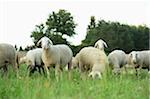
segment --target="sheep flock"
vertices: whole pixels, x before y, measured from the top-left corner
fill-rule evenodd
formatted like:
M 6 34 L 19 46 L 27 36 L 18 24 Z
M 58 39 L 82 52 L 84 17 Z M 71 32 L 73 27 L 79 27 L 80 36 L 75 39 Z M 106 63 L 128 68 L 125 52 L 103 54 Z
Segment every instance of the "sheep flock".
M 127 54 L 123 50 L 117 49 L 113 50 L 112 52 L 107 55 L 104 50 L 104 49 L 108 47 L 107 42 L 102 39 L 100 39 L 92 46 L 85 47 L 80 50 L 75 56 L 73 56 L 73 52 L 69 46 L 64 44 L 60 44 L 54 45 L 52 41 L 48 37 L 44 36 L 37 42 L 37 46 L 41 45 L 41 48 L 36 48 L 27 52 L 21 52 L 16 51 L 14 47 L 12 45 L 4 43 L 0 43 L 0 68 L 2 72 L 1 76 L 7 75 L 9 65 L 12 66 L 14 71 L 16 72 L 17 76 L 19 76 L 18 69 L 19 69 L 21 64 L 23 63 L 27 65 L 27 70 L 29 74 L 30 75 L 36 71 L 38 71 L 41 75 L 43 71 L 44 76 L 45 74 L 49 79 L 50 72 L 48 71 L 52 68 L 56 69 L 55 70 L 55 76 L 58 80 L 60 76 L 61 78 L 61 71 L 62 73 L 65 68 L 67 68 L 68 75 L 70 78 L 71 74 L 70 71 L 74 69 L 77 69 L 81 77 L 83 73 L 86 73 L 88 77 L 97 78 L 102 79 L 105 74 L 110 70 L 113 74 L 120 74 L 122 68 L 125 68 L 126 72 L 129 64 L 136 72 L 137 75 L 140 69 L 147 69 L 149 74 L 150 72 L 150 50 L 138 51 L 133 51 Z

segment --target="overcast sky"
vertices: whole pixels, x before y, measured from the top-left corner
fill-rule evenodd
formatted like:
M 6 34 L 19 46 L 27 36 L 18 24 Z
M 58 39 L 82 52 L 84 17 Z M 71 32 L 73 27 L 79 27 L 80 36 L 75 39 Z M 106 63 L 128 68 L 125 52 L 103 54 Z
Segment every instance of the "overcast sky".
M 9 43 L 14 45 L 17 44 L 17 46 L 22 46 L 24 47 L 28 45 L 32 45 L 33 43 L 32 39 L 30 38 L 31 32 L 32 31 L 34 30 L 35 26 L 41 23 L 45 23 L 46 19 L 47 19 L 49 14 L 53 11 L 57 11 L 56 12 L 60 9 L 64 9 L 70 12 L 74 18 L 74 21 L 78 24 L 75 30 L 78 34 L 73 37 L 74 38 L 68 39 L 73 44 L 77 45 L 81 43 L 79 42 L 85 38 L 87 25 L 88 25 L 90 20 L 90 16 L 95 16 L 97 21 L 98 20 L 103 19 L 107 21 L 118 21 L 118 22 L 127 24 L 132 25 L 142 25 L 147 24 L 145 25 L 150 26 L 150 1 L 148 0 L 1 0 L 0 3 L 0 43 Z

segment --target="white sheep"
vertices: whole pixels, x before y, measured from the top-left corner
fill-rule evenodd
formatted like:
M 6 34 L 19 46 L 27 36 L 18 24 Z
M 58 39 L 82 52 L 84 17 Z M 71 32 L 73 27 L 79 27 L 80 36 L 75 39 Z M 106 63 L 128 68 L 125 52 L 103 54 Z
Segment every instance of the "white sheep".
M 101 39 L 100 39 L 95 43 L 94 47 L 104 51 L 104 48 L 107 47 L 108 47 L 105 41 Z
M 148 70 L 150 74 L 150 50 L 145 50 L 143 51 L 133 51 L 129 54 L 129 58 L 132 60 L 130 60 L 132 65 L 133 65 L 136 70 L 136 74 L 137 72 L 137 68 L 144 68 L 148 69 Z
M 42 65 L 43 65 L 42 56 L 42 49 L 41 48 L 37 48 L 32 50 L 31 50 L 26 53 L 26 56 L 25 56 L 21 58 L 19 63 L 21 64 L 22 63 L 26 63 L 28 67 L 27 68 L 29 69 L 30 75 L 32 72 L 33 74 L 36 69 L 37 68 L 38 68 L 41 75 L 41 70 L 40 69 L 42 68 L 44 74 L 44 69 Z
M 101 76 L 107 68 L 108 64 L 108 60 L 106 55 L 105 52 L 93 47 L 85 47 L 81 49 L 79 53 L 75 56 L 75 64 L 78 65 L 79 65 L 80 74 L 81 73 L 84 71 L 90 70 L 89 76 L 92 76 L 94 79 L 97 75 L 99 77 L 97 78 L 102 78 Z
M 126 69 L 125 65 L 127 64 L 127 58 L 128 60 L 126 53 L 124 51 L 120 50 L 115 50 L 111 52 L 108 56 L 109 65 L 113 70 L 114 73 L 120 73 L 120 69 L 123 67 Z
M 26 56 L 27 51 L 17 51 L 16 54 L 16 59 L 18 66 L 21 65 L 19 64 L 21 57 L 22 59 L 25 55 Z M 19 68 L 19 67 L 18 67 L 18 68 Z
M 71 66 L 72 63 L 71 63 L 73 55 L 72 50 L 69 48 L 70 47 L 64 44 L 53 45 L 52 41 L 47 37 L 43 37 L 38 41 L 37 45 L 39 45 L 40 42 L 43 50 L 42 53 L 42 61 L 43 59 L 45 70 L 46 68 L 47 75 L 49 78 L 49 72 L 47 67 L 48 67 L 53 64 L 55 65 L 55 74 L 58 80 L 59 71 L 60 72 L 62 68 L 62 67 L 68 65 L 68 69 L 70 70 Z
M 78 56 L 79 58 L 79 53 L 77 53 L 75 57 L 72 58 L 72 69 L 75 69 L 79 67 L 79 63 Z
M 6 74 L 7 74 L 8 69 L 8 65 L 11 64 L 14 70 L 17 74 L 18 77 L 18 70 L 16 62 L 16 51 L 14 47 L 12 45 L 4 43 L 1 43 L 0 46 L 0 69 L 3 69 L 4 72 L 3 75 Z

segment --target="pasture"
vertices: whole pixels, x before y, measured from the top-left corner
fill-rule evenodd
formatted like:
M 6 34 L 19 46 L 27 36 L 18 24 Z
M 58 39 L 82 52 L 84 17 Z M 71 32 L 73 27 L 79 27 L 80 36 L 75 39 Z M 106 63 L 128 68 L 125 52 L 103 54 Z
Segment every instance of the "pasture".
M 75 70 L 71 72 L 73 77 L 69 80 L 67 77 L 67 72 L 64 71 L 62 75 L 63 75 L 59 82 L 56 81 L 54 74 L 54 69 L 50 70 L 50 79 L 48 79 L 43 75 L 38 74 L 40 73 L 34 73 L 31 77 L 27 77 L 26 74 L 27 73 L 25 65 L 21 65 L 19 71 L 21 78 L 22 79 L 17 79 L 14 74 L 11 67 L 7 77 L 0 77 L 0 99 L 149 99 L 150 92 L 149 91 L 150 86 L 149 77 L 146 70 L 142 70 L 140 75 L 138 77 L 133 74 L 128 73 L 124 74 L 122 74 L 119 76 L 108 74 L 101 79 L 102 80 L 96 79 L 94 80 L 85 76 L 84 79 L 81 79 L 79 73 Z

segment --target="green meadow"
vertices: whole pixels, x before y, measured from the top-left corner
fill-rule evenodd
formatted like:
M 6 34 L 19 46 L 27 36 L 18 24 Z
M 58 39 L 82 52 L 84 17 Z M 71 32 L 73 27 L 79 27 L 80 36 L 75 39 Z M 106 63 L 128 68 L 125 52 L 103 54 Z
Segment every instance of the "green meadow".
M 9 71 L 10 70 L 7 76 L 5 77 L 0 77 L 0 99 L 148 99 L 150 98 L 150 94 L 149 90 L 150 86 L 149 77 L 146 70 L 141 71 L 139 76 L 134 75 L 136 74 L 127 73 L 123 73 L 120 75 L 113 75 L 110 73 L 105 76 L 104 75 L 102 79 L 94 79 L 87 77 L 87 74 L 85 74 L 85 77 L 81 79 L 78 71 L 75 70 L 71 71 L 72 77 L 71 75 L 71 79 L 68 79 L 67 71 L 63 71 L 62 76 L 62 77 L 58 82 L 55 78 L 54 73 L 54 69 L 50 70 L 50 79 L 47 79 L 44 75 L 40 75 L 37 71 L 32 76 L 28 77 L 27 74 L 26 66 L 24 65 L 20 67 L 19 72 L 21 77 L 20 79 L 16 78 L 14 73 L 10 67 Z

